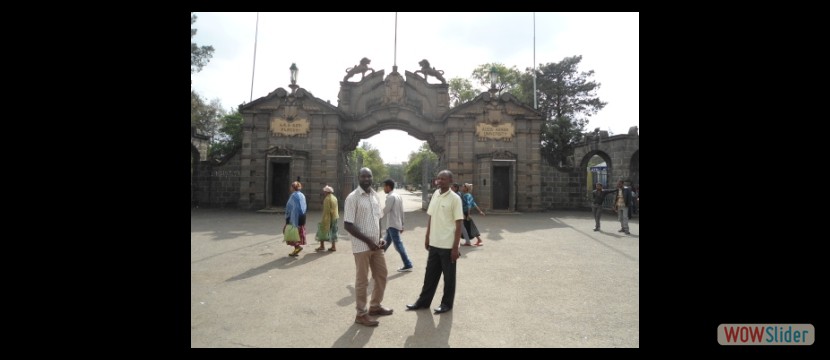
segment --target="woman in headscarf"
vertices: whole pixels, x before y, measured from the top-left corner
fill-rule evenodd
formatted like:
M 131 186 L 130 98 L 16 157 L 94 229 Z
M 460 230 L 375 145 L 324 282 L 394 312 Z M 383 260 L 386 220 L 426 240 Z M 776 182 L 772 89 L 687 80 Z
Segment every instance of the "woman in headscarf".
M 464 225 L 470 240 L 474 237 L 477 238 L 477 242 L 473 245 L 478 246 L 483 245 L 479 232 L 473 221 L 469 215 L 469 211 L 474 207 L 478 210 L 481 215 L 485 216 L 484 212 L 480 209 L 471 194 L 473 184 L 469 183 L 465 183 L 462 188 L 462 207 L 464 218 Z
M 338 230 L 337 223 L 339 217 L 338 208 L 338 201 L 335 195 L 333 195 L 333 188 L 327 185 L 323 188 L 324 196 L 323 202 L 322 219 L 317 234 L 317 240 L 320 241 L 320 247 L 316 248 L 315 251 L 325 251 L 324 241 L 330 241 L 331 245 L 328 251 L 336 251 L 337 234 Z
M 291 182 L 291 188 L 293 192 L 289 198 L 286 207 L 286 223 L 283 227 L 283 232 L 285 236 L 285 240 L 288 245 L 295 248 L 293 252 L 288 256 L 297 256 L 302 249 L 302 245 L 306 245 L 305 236 L 305 218 L 307 207 L 305 196 L 301 191 L 303 185 L 298 181 Z M 297 231 L 297 238 L 290 232 Z

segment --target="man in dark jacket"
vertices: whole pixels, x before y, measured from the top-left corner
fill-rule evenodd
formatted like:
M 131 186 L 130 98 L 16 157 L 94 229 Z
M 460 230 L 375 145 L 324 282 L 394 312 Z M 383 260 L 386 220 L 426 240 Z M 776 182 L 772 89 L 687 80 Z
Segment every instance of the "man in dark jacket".
M 592 193 L 592 208 L 593 214 L 595 221 L 595 227 L 592 231 L 600 231 L 600 220 L 602 209 L 602 205 L 604 201 L 605 196 L 614 192 L 617 191 L 613 189 L 603 190 L 603 185 L 600 183 L 596 183 L 596 189 Z

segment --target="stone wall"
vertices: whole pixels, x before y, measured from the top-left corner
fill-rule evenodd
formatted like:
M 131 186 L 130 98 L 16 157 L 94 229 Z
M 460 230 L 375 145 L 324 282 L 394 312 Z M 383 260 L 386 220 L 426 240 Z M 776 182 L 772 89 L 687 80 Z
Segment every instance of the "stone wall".
M 575 147 L 574 158 L 575 167 L 571 170 L 559 170 L 542 160 L 542 184 L 541 199 L 544 209 L 580 209 L 589 208 L 590 204 L 587 194 L 592 190 L 587 183 L 587 163 L 595 155 L 599 156 L 605 160 L 608 166 L 609 186 L 615 186 L 617 179 L 623 179 L 630 185 L 639 181 L 639 138 L 637 126 L 630 129 L 628 134 L 610 136 L 604 131 L 597 131 L 589 134 L 583 142 Z
M 628 134 L 623 134 L 611 136 L 600 134 L 587 137 L 585 141 L 574 149 L 574 158 L 577 168 L 585 169 L 590 158 L 597 155 L 603 158 L 606 162 L 608 167 L 609 185 L 620 179 L 630 183 L 639 183 L 639 141 L 638 128 L 635 126 L 630 129 Z
M 542 208 L 546 210 L 557 209 L 578 209 L 585 206 L 585 200 L 580 196 L 578 178 L 575 173 L 569 172 L 561 171 L 550 165 L 543 159 L 541 163 L 542 188 L 541 195 Z
M 194 177 L 194 205 L 201 207 L 224 207 L 235 208 L 239 206 L 239 196 L 241 168 L 240 163 L 240 155 L 237 153 L 224 163 L 220 165 L 206 161 L 200 162 L 198 171 Z

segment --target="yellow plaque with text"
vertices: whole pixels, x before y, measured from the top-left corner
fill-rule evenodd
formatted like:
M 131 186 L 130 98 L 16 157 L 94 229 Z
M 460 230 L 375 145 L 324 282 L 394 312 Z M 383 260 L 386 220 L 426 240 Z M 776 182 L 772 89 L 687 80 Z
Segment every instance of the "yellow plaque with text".
M 488 139 L 496 140 L 511 141 L 515 134 L 515 129 L 512 123 L 500 123 L 496 124 L 484 123 L 476 123 L 476 135 L 479 139 L 481 141 Z
M 310 124 L 308 119 L 298 119 L 290 121 L 280 118 L 273 118 L 271 122 L 271 132 L 276 136 L 307 136 L 310 131 Z

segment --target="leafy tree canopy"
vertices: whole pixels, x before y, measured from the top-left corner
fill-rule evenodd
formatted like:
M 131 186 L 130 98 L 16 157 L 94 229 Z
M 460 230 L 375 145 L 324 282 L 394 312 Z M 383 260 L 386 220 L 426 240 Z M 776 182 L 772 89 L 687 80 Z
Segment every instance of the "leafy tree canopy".
M 523 74 L 514 66 L 509 68 L 500 63 L 487 63 L 478 66 L 473 71 L 471 77 L 483 90 L 479 92 L 488 91 L 492 87 L 490 76 L 491 71 L 494 70 L 498 75 L 495 85 L 497 96 L 504 92 L 516 92 L 522 85 L 520 78 Z
M 436 154 L 431 151 L 427 142 L 423 142 L 423 143 L 417 152 L 411 152 L 405 170 L 406 182 L 410 184 L 422 184 L 423 168 L 423 162 L 428 161 L 432 166 L 436 166 L 438 162 L 438 158 Z M 428 174 L 428 178 L 431 179 L 433 174 Z
M 219 128 L 221 118 L 226 115 L 226 111 L 222 108 L 220 100 L 217 98 L 208 102 L 195 91 L 191 89 L 191 126 L 199 129 L 204 134 L 213 137 Z
M 389 178 L 393 179 L 396 183 L 396 185 L 403 185 L 407 183 L 405 177 L 405 171 L 406 161 L 402 164 L 386 164 L 386 167 L 389 173 L 388 179 Z M 384 177 L 381 181 L 386 179 Z
M 370 143 L 363 141 L 356 149 L 348 154 L 347 157 L 355 175 L 361 167 L 368 167 L 372 172 L 375 185 L 380 183 L 388 177 L 389 173 L 380 155 L 379 150 L 373 147 Z
M 198 46 L 195 42 L 191 42 L 191 74 L 201 71 L 204 66 L 209 62 L 213 54 L 214 48 L 211 46 Z M 191 11 L 191 26 L 196 22 L 197 16 Z M 191 39 L 196 35 L 197 29 L 191 27 Z
M 536 72 L 537 82 L 538 110 L 543 114 L 545 121 L 542 126 L 541 139 L 542 144 L 541 151 L 548 163 L 559 168 L 570 168 L 575 165 L 570 161 L 575 143 L 581 141 L 584 130 L 590 116 L 594 115 L 608 103 L 602 102 L 596 94 L 600 84 L 589 79 L 594 75 L 594 71 L 580 72 L 577 68 L 583 56 L 564 57 L 559 63 L 540 64 Z M 526 73 L 520 78 L 521 84 L 518 98 L 532 104 L 532 96 L 528 97 L 527 89 L 533 89 L 533 69 L 527 69 Z
M 242 131 L 243 117 L 238 111 L 234 110 L 230 113 L 221 117 L 218 123 L 218 129 L 211 143 L 209 154 L 210 158 L 225 160 L 236 154 L 242 148 Z
M 471 100 L 480 93 L 473 88 L 472 82 L 470 80 L 459 77 L 455 77 L 450 79 L 448 83 L 449 87 L 450 105 L 454 107 Z

